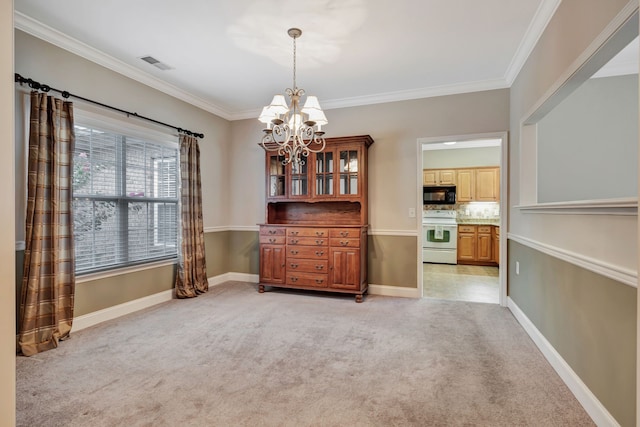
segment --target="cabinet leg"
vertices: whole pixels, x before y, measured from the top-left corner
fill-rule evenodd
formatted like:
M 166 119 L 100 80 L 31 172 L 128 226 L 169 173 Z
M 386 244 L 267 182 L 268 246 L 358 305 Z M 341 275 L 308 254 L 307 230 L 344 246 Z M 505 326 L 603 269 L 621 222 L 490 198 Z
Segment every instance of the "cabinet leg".
M 264 285 L 260 284 L 259 285 L 259 290 L 258 288 L 259 293 L 264 293 L 265 291 Z
M 362 303 L 363 301 L 363 295 L 361 294 L 359 294 L 355 296 L 355 302 L 358 303 Z

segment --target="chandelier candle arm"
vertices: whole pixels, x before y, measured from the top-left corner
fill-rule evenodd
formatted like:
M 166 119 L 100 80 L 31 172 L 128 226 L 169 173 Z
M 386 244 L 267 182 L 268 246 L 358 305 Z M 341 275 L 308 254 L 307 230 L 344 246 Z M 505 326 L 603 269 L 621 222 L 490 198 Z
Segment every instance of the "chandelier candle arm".
M 284 159 L 283 164 L 294 163 L 300 165 L 305 164 L 305 159 L 311 153 L 317 153 L 323 151 L 326 145 L 321 127 L 328 122 L 316 96 L 307 96 L 303 107 L 300 109 L 300 100 L 305 94 L 305 90 L 297 88 L 296 81 L 296 39 L 301 36 L 302 32 L 299 28 L 290 28 L 287 33 L 293 38 L 293 87 L 284 90 L 290 101 L 288 105 L 283 95 L 275 95 L 271 103 L 263 108 L 258 120 L 268 126 L 263 130 L 264 134 L 261 141 L 263 148 L 268 151 L 277 151 Z

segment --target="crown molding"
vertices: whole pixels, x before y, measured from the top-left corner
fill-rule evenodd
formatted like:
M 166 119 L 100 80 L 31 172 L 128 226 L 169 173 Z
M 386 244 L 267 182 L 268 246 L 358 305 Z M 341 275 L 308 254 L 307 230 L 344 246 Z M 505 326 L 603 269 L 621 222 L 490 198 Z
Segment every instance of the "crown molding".
M 562 0 L 543 0 L 536 12 L 513 58 L 505 74 L 505 80 L 510 87 L 526 62 L 560 4 Z
M 385 103 L 405 101 L 435 97 L 509 88 L 506 79 L 496 79 L 457 84 L 430 87 L 418 89 L 413 89 L 360 96 L 329 100 L 321 100 L 322 104 L 323 110 L 327 110 L 361 106 Z M 254 119 L 258 117 L 261 111 L 259 108 L 255 110 L 247 110 L 236 113 L 232 113 L 230 120 Z
M 197 107 L 230 121 L 232 114 L 222 108 L 132 66 L 42 23 L 14 9 L 14 28 L 18 29 L 104 67 Z

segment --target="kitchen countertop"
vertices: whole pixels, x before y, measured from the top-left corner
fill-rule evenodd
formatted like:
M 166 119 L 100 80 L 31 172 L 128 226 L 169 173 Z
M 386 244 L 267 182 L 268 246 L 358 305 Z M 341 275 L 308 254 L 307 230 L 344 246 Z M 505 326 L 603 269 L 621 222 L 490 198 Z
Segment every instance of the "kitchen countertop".
M 498 218 L 476 218 L 464 219 L 458 218 L 457 223 L 462 225 L 466 224 L 473 225 L 492 225 L 499 226 L 500 224 L 500 219 Z

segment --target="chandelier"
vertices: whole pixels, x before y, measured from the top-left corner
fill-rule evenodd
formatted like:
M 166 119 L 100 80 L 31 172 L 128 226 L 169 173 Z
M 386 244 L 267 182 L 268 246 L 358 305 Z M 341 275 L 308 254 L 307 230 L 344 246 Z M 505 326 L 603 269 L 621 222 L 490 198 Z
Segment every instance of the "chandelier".
M 283 164 L 288 164 L 292 162 L 297 165 L 305 165 L 305 159 L 309 154 L 323 151 L 325 147 L 325 141 L 323 137 L 325 132 L 321 130 L 321 126 L 328 123 L 326 117 L 319 104 L 317 97 L 313 96 L 307 96 L 304 106 L 300 108 L 301 97 L 305 96 L 305 91 L 296 86 L 296 40 L 303 32 L 297 28 L 290 28 L 287 33 L 293 38 L 293 86 L 284 90 L 291 102 L 287 105 L 284 95 L 275 95 L 270 105 L 263 108 L 258 120 L 267 125 L 261 143 L 264 149 L 268 151 L 277 151 L 279 155 L 284 157 Z

